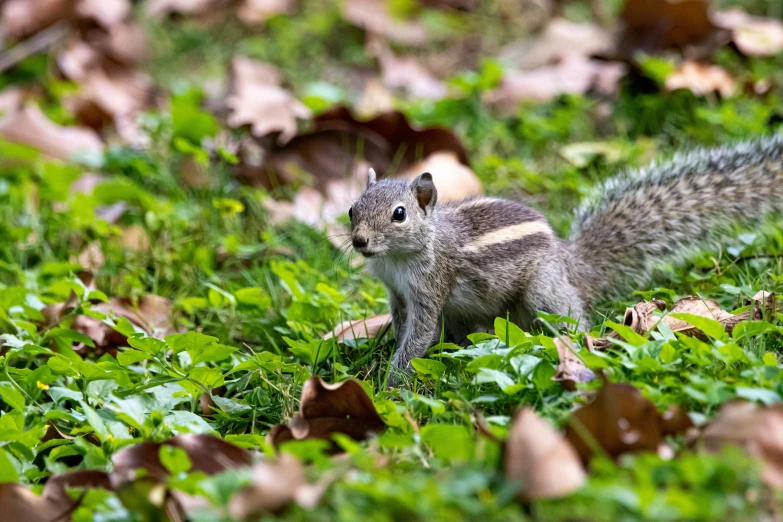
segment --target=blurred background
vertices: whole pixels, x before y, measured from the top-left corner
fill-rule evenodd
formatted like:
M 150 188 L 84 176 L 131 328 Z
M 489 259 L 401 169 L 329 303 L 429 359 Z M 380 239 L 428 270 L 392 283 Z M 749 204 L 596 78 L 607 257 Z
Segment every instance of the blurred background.
M 521 199 L 543 211 L 561 234 L 567 234 L 572 211 L 597 180 L 698 145 L 713 145 L 774 131 L 782 120 L 783 1 L 751 0 L 548 0 L 3 0 L 0 5 L 3 48 L 0 59 L 0 235 L 6 263 L 26 268 L 61 262 L 57 274 L 79 267 L 98 278 L 98 287 L 120 296 L 169 295 L 186 311 L 215 305 L 214 326 L 232 335 L 220 311 L 222 288 L 262 286 L 279 310 L 288 304 L 269 274 L 281 277 L 282 266 L 267 263 L 274 255 L 299 260 L 297 277 L 314 286 L 324 272 L 350 299 L 322 300 L 351 317 L 361 310 L 384 310 L 382 289 L 358 277 L 344 250 L 348 207 L 361 190 L 371 165 L 383 176 L 409 178 L 427 170 L 434 174 L 442 202 L 483 192 Z M 329 327 L 334 309 L 301 326 L 312 333 Z M 277 317 L 275 336 L 290 331 L 282 317 Z M 684 274 L 691 284 L 700 284 L 705 277 Z M 739 254 L 754 241 L 731 246 Z M 247 338 L 268 335 L 261 329 Z

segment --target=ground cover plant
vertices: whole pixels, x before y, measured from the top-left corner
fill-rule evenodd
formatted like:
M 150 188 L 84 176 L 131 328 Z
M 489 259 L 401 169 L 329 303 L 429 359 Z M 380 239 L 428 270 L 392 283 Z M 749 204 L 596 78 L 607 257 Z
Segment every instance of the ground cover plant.
M 693 251 L 684 263 L 662 265 L 646 288 L 595 307 L 590 334 L 578 333 L 569 319 L 540 314 L 540 328 L 527 333 L 499 316 L 493 333 L 474 333 L 467 348 L 441 342 L 413 364 L 415 372 L 402 387 L 386 389 L 394 343 L 383 287 L 367 276 L 345 241 L 347 210 L 373 166 L 381 175 L 409 178 L 429 169 L 444 200 L 482 193 L 521 199 L 544 212 L 559 233 L 567 235 L 572 210 L 599 180 L 682 149 L 719 144 L 780 131 L 782 87 L 783 3 L 754 1 L 520 2 L 454 0 L 232 1 L 0 0 L 0 24 L 7 46 L 0 56 L 0 505 L 4 521 L 429 520 L 778 520 L 783 509 L 783 376 L 780 350 L 783 321 L 774 295 L 782 290 L 783 233 L 775 220 Z

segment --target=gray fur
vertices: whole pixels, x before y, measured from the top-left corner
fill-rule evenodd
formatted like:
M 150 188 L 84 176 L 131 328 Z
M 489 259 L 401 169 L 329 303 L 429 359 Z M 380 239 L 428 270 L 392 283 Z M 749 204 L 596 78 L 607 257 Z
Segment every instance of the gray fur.
M 496 317 L 506 317 L 524 328 L 530 328 L 539 310 L 579 318 L 582 329 L 588 325 L 584 313 L 591 302 L 647 280 L 656 262 L 676 256 L 731 223 L 746 223 L 783 208 L 783 137 L 778 136 L 716 149 L 700 150 L 676 157 L 669 163 L 619 175 L 603 185 L 578 213 L 571 239 L 566 243 L 555 236 L 540 213 L 515 201 L 481 197 L 437 205 L 437 192 L 428 172 L 409 183 L 399 180 L 383 180 L 371 183 L 352 208 L 352 239 L 357 250 L 368 259 L 368 268 L 387 288 L 398 348 L 392 360 L 395 367 L 409 372 L 411 358 L 422 356 L 439 337 L 442 320 L 447 340 L 459 343 L 470 332 L 490 329 Z M 393 222 L 392 212 L 401 205 L 408 213 L 404 222 Z

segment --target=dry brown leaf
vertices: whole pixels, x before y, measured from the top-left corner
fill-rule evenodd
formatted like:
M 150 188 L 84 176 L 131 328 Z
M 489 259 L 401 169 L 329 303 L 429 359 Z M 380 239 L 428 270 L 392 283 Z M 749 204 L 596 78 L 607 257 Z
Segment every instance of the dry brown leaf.
M 612 49 L 613 37 L 607 30 L 590 23 L 575 23 L 562 18 L 555 18 L 549 22 L 541 33 L 508 45 L 500 51 L 499 58 L 505 62 L 509 63 L 522 70 L 531 70 L 546 66 L 559 61 L 569 55 L 576 53 L 586 56 L 602 55 Z
M 360 118 L 367 118 L 379 113 L 392 111 L 394 106 L 394 95 L 387 89 L 379 78 L 371 78 L 365 85 L 364 90 L 356 104 L 355 109 Z
M 388 11 L 388 3 L 384 0 L 345 0 L 342 4 L 343 17 L 349 22 L 369 32 L 378 34 L 395 41 L 402 43 L 415 45 L 424 43 L 427 38 L 425 27 L 419 21 L 398 19 L 392 16 Z
M 656 408 L 650 401 L 643 397 L 640 391 L 632 385 L 623 383 L 609 383 L 603 375 L 604 385 L 591 403 L 575 411 L 567 423 L 565 435 L 585 463 L 594 456 L 593 444 L 597 444 L 605 453 L 614 458 L 624 453 L 643 451 L 656 451 L 662 440 L 661 418 Z
M 421 161 L 410 166 L 403 171 L 396 173 L 393 177 L 397 179 L 403 179 L 411 181 L 424 172 L 429 172 L 432 176 L 435 185 L 438 191 L 438 202 L 456 201 L 483 194 L 481 183 L 476 174 L 467 166 L 460 162 L 456 154 L 452 151 L 439 151 L 431 154 Z
M 112 456 L 113 471 L 110 476 L 112 485 L 116 488 L 123 483 L 135 480 L 136 476 L 136 470 L 141 469 L 146 470 L 146 476 L 157 481 L 164 481 L 169 473 L 160 461 L 159 454 L 161 445 L 169 445 L 182 449 L 187 453 L 192 465 L 191 471 L 198 471 L 211 475 L 226 470 L 250 465 L 252 460 L 250 454 L 245 450 L 212 435 L 206 434 L 185 434 L 176 436 L 162 443 L 154 442 L 145 442 L 122 448 Z
M 338 106 L 320 115 L 313 120 L 312 131 L 295 137 L 284 146 L 267 143 L 265 149 L 254 147 L 252 142 L 245 142 L 239 151 L 241 163 L 235 170 L 237 177 L 247 184 L 270 188 L 276 184 L 284 184 L 300 178 L 303 172 L 315 175 L 315 188 L 323 193 L 325 187 L 330 181 L 343 180 L 356 172 L 358 165 L 369 164 L 382 177 L 398 164 L 401 171 L 437 151 L 453 151 L 462 165 L 469 165 L 466 151 L 457 136 L 447 129 L 435 127 L 420 130 L 412 128 L 403 114 L 396 111 L 381 114 L 368 121 L 358 121 L 346 107 Z
M 81 488 L 88 489 L 97 488 L 111 490 L 111 484 L 108 474 L 103 471 L 97 470 L 78 470 L 53 476 L 47 480 L 41 496 L 56 505 L 71 510 L 76 507 L 77 503 L 67 492 L 67 488 Z
M 666 436 L 686 433 L 695 428 L 695 425 L 687 413 L 678 406 L 672 404 L 661 416 L 661 425 L 662 435 Z
M 344 321 L 336 326 L 332 332 L 329 332 L 323 336 L 324 341 L 335 337 L 338 342 L 342 342 L 348 339 L 372 339 L 376 338 L 381 334 L 386 334 L 391 323 L 391 318 L 390 314 L 382 314 L 370 318 L 351 321 Z
M 258 24 L 262 23 L 272 16 L 279 14 L 292 14 L 295 4 L 295 0 L 243 0 L 237 8 L 237 16 L 243 22 L 250 25 Z
M 98 271 L 106 261 L 99 242 L 93 242 L 89 244 L 76 256 L 74 260 L 77 264 L 81 265 L 82 269 L 94 273 Z
M 434 77 L 413 56 L 401 57 L 396 56 L 386 42 L 379 38 L 369 37 L 367 45 L 368 53 L 378 59 L 380 67 L 382 81 L 385 86 L 392 89 L 401 89 L 414 98 L 437 100 L 444 98 L 447 92 L 446 85 Z
M 76 4 L 76 14 L 81 18 L 93 20 L 104 27 L 108 28 L 121 23 L 130 15 L 131 9 L 131 5 L 129 0 L 79 0 Z
M 47 118 L 36 105 L 28 104 L 18 111 L 9 113 L 0 120 L 0 137 L 11 142 L 30 146 L 38 149 L 45 155 L 60 159 L 68 159 L 73 153 L 84 152 L 98 153 L 102 150 L 103 144 L 99 137 L 90 129 L 78 127 L 64 127 L 56 124 Z
M 626 310 L 623 321 L 624 325 L 628 326 L 638 333 L 643 334 L 655 328 L 659 321 L 663 321 L 672 331 L 686 335 L 704 338 L 704 334 L 699 330 L 686 322 L 671 316 L 676 313 L 686 313 L 714 319 L 721 323 L 730 335 L 737 323 L 748 320 L 759 320 L 775 313 L 776 305 L 775 294 L 763 290 L 756 293 L 747 303 L 752 305 L 750 309 L 738 314 L 732 314 L 721 309 L 716 301 L 695 296 L 687 296 L 674 303 L 670 312 L 662 318 L 653 315 L 654 310 L 665 311 L 665 302 L 658 300 L 651 302 L 642 302 Z M 605 339 L 593 339 L 594 347 L 603 348 L 611 344 Z M 607 337 L 621 338 L 618 334 L 614 333 Z
M 269 433 L 269 441 L 276 446 L 289 440 L 318 439 L 331 440 L 332 434 L 342 433 L 358 441 L 365 440 L 374 433 L 380 432 L 385 428 L 385 424 L 376 411 L 372 402 L 360 384 L 355 379 L 333 384 L 327 384 L 319 377 L 313 376 L 305 384 L 302 390 L 299 411 L 286 425 L 275 426 Z
M 143 226 L 138 224 L 134 224 L 123 228 L 121 232 L 120 243 L 124 248 L 138 252 L 149 252 L 151 248 L 150 240 Z
M 544 498 L 555 498 L 565 496 L 579 489 L 586 480 L 586 474 L 579 457 L 571 444 L 546 421 L 539 418 L 532 409 L 525 408 L 514 417 L 506 444 L 505 457 L 505 475 L 507 480 L 519 484 L 518 496 L 526 501 Z
M 665 88 L 669 91 L 680 89 L 686 89 L 698 96 L 702 96 L 717 93 L 724 97 L 729 97 L 735 92 L 735 82 L 726 70 L 719 66 L 692 61 L 686 61 L 680 65 L 676 71 L 665 79 Z
M 0 5 L 0 25 L 4 35 L 19 39 L 29 36 L 58 22 L 69 17 L 73 14 L 74 1 L 70 0 L 8 0 Z
M 0 506 L 2 506 L 3 520 L 34 522 L 51 522 L 69 513 L 69 507 L 58 505 L 41 496 L 34 494 L 29 488 L 17 483 L 0 483 Z
M 184 15 L 197 15 L 205 13 L 227 3 L 227 0 L 147 0 L 145 7 L 146 13 L 153 17 L 162 17 L 173 14 Z
M 244 57 L 239 56 L 232 58 L 229 94 L 226 99 L 226 105 L 230 112 L 226 122 L 232 127 L 250 126 L 253 134 L 258 137 L 263 137 L 271 133 L 279 133 L 278 143 L 284 144 L 297 134 L 297 119 L 309 119 L 311 115 L 309 109 L 296 99 L 287 91 L 279 86 L 281 79 L 276 69 L 270 65 Z
M 725 403 L 715 418 L 704 428 L 700 441 L 708 452 L 717 452 L 726 444 L 742 446 L 753 456 L 763 462 L 762 479 L 770 486 L 777 489 L 783 488 L 783 407 L 777 405 L 770 407 L 762 407 L 749 402 L 736 400 Z
M 576 383 L 588 382 L 596 378 L 593 371 L 586 367 L 582 361 L 574 353 L 576 350 L 571 340 L 565 337 L 558 337 L 554 339 L 560 361 L 555 374 L 552 378 L 553 381 L 558 381 L 568 390 L 576 390 Z
M 777 19 L 753 16 L 749 15 L 739 8 L 733 8 L 728 10 L 712 13 L 712 19 L 717 26 L 730 31 L 733 42 L 739 51 L 748 56 L 774 56 L 783 50 L 783 22 Z
M 499 87 L 487 92 L 484 98 L 486 102 L 497 106 L 501 111 L 515 113 L 522 101 L 548 101 L 562 94 L 583 94 L 594 88 L 605 94 L 611 95 L 617 92 L 619 80 L 625 75 L 626 68 L 624 64 L 590 59 L 578 53 L 570 53 L 563 56 L 559 63 L 542 67 L 529 71 L 511 71 L 504 76 Z
M 245 520 L 262 513 L 274 513 L 295 501 L 304 507 L 314 507 L 322 495 L 326 485 L 314 485 L 307 482 L 304 467 L 299 460 L 288 454 L 281 454 L 276 461 L 264 461 L 252 466 L 252 484 L 234 495 L 229 504 L 229 512 L 234 519 Z
M 620 15 L 620 19 L 624 26 L 618 41 L 618 54 L 627 54 L 640 49 L 649 53 L 672 47 L 684 47 L 703 44 L 714 34 L 715 28 L 709 16 L 710 0 L 626 0 Z

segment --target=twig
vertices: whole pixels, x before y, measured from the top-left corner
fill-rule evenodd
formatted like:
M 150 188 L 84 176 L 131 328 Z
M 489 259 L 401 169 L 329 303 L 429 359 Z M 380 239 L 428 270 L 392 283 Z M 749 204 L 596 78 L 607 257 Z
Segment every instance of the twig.
M 28 57 L 43 51 L 63 38 L 68 30 L 65 21 L 60 21 L 46 29 L 39 32 L 9 49 L 0 55 L 0 72 L 4 72 Z

